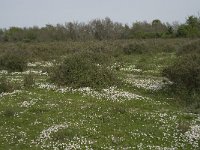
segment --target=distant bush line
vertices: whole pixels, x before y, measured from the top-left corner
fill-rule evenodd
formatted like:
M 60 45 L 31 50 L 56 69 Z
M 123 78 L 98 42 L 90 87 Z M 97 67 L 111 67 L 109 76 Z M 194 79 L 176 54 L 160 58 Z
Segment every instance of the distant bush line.
M 8 29 L 0 29 L 0 41 L 3 42 L 9 41 L 10 42 L 14 42 L 21 41 L 25 42 L 40 41 L 83 41 L 93 40 L 128 39 L 132 39 L 161 38 L 165 38 L 184 37 L 182 38 L 191 37 L 200 37 L 200 18 L 195 16 L 189 16 L 184 24 L 173 23 L 175 24 L 163 23 L 157 19 L 153 20 L 151 23 L 145 22 L 136 22 L 131 26 L 121 24 L 123 23 L 114 22 L 109 18 L 101 19 L 97 19 L 93 20 L 88 23 L 83 23 L 73 22 L 65 23 L 64 25 L 58 24 L 55 26 L 49 24 L 44 27 L 40 28 L 36 26 L 27 28 L 11 27 Z

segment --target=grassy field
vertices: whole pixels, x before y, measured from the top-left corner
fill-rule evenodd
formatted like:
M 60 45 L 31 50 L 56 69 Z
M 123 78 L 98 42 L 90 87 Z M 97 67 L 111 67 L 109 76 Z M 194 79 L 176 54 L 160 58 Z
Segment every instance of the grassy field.
M 136 42 L 138 41 L 121 41 L 123 46 L 119 45 L 120 41 L 109 42 L 71 43 L 56 43 L 52 44 L 44 43 L 14 43 L 1 44 L 0 51 L 4 49 L 14 49 L 15 47 L 25 49 L 29 49 L 33 57 L 32 62 L 29 62 L 27 71 L 10 73 L 6 71 L 0 71 L 0 76 L 5 76 L 12 82 L 16 84 L 21 88 L 10 93 L 1 93 L 0 96 L 0 149 L 24 150 L 31 149 L 35 150 L 46 149 L 62 150 L 67 149 L 116 149 L 157 150 L 198 150 L 200 147 L 200 116 L 196 114 L 188 113 L 183 105 L 180 104 L 174 95 L 168 92 L 166 86 L 172 83 L 161 76 L 162 69 L 171 63 L 176 58 L 175 51 L 162 50 L 158 49 L 154 51 L 154 48 L 164 44 L 169 43 L 175 47 L 179 47 L 182 43 L 189 42 L 187 39 L 158 40 L 158 45 L 151 46 L 152 52 L 142 54 L 122 55 L 106 67 L 117 70 L 117 76 L 121 79 L 124 84 L 118 87 L 114 86 L 109 88 L 98 90 L 88 87 L 76 88 L 56 86 L 48 81 L 49 75 L 47 69 L 60 63 L 58 58 L 70 51 L 82 48 L 87 49 L 93 47 L 101 48 L 109 53 L 113 53 L 108 47 L 113 46 L 118 53 L 126 43 Z M 23 88 L 23 79 L 25 75 L 30 73 L 33 74 L 35 79 L 35 83 L 34 87 L 29 89 Z M 155 43 L 155 41 L 148 40 L 143 43 Z M 56 53 L 55 60 L 52 59 Z M 53 50 L 49 52 L 48 48 Z M 40 57 L 40 50 L 42 55 Z

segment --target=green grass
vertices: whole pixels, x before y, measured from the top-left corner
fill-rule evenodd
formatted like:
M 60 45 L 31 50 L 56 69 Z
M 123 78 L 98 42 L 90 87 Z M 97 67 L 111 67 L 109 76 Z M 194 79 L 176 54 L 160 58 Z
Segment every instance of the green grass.
M 155 105 L 154 103 L 134 100 L 126 103 L 118 103 L 107 101 L 101 101 L 89 98 L 84 98 L 78 95 L 66 94 L 60 94 L 54 91 L 36 90 L 35 89 L 30 93 L 37 92 L 37 98 L 40 97 L 36 104 L 30 108 L 21 108 L 16 104 L 22 103 L 25 99 L 27 100 L 34 99 L 36 95 L 23 93 L 14 97 L 14 98 L 1 102 L 3 106 L 11 107 L 11 103 L 15 113 L 19 113 L 19 116 L 13 117 L 3 116 L 1 120 L 3 128 L 4 126 L 8 130 L 1 130 L 1 140 L 4 136 L 8 141 L 1 141 L 3 150 L 8 144 L 12 147 L 19 143 L 18 149 L 26 149 L 28 145 L 36 146 L 31 144 L 31 140 L 37 139 L 41 132 L 43 130 L 55 124 L 61 124 L 65 122 L 70 125 L 66 129 L 58 130 L 60 131 L 52 134 L 52 139 L 48 139 L 48 145 L 50 141 L 57 141 L 67 143 L 74 142 L 80 144 L 80 141 L 72 139 L 75 137 L 84 138 L 88 141 L 97 141 L 93 144 L 86 143 L 82 145 L 82 149 L 87 145 L 93 148 L 100 148 L 105 147 L 122 148 L 127 146 L 135 147 L 142 142 L 145 145 L 158 145 L 166 147 L 170 147 L 174 139 L 173 134 L 176 130 L 176 125 L 174 121 L 178 121 L 180 117 L 184 121 L 189 119 L 181 117 L 185 115 L 176 110 L 173 106 L 165 106 L 165 104 L 159 104 Z M 20 131 L 25 132 L 28 137 L 22 137 L 22 143 L 17 142 L 18 138 L 13 139 L 7 136 L 11 134 L 19 136 Z M 169 135 L 170 135 L 167 139 L 163 141 L 164 136 L 162 135 L 166 132 L 166 128 Z M 178 118 L 174 120 L 170 118 L 173 116 L 179 117 Z M 163 114 L 167 115 L 163 117 L 159 116 Z M 15 105 L 13 107 L 13 101 L 15 101 Z M 38 124 L 34 124 L 37 120 Z

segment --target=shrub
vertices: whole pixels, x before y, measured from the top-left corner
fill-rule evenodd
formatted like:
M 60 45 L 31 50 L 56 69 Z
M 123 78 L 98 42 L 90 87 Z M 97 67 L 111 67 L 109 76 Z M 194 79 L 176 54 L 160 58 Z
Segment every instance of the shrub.
M 0 93 L 9 92 L 13 91 L 14 89 L 12 84 L 7 81 L 6 77 L 1 77 L 0 80 Z
M 35 82 L 33 74 L 30 73 L 30 74 L 24 76 L 24 81 L 23 79 L 24 83 L 23 83 L 25 88 L 29 88 L 34 87 L 32 86 L 36 83 Z
M 0 69 L 4 69 L 12 72 L 17 71 L 21 72 L 25 70 L 27 66 L 27 62 L 25 53 L 24 53 L 21 51 L 17 51 L 13 50 L 15 51 L 7 51 L 0 56 Z
M 114 85 L 119 82 L 115 74 L 108 69 L 103 64 L 99 63 L 97 59 L 95 59 L 99 57 L 96 57 L 101 55 L 102 54 L 97 54 L 93 56 L 92 55 L 88 55 L 88 53 L 74 53 L 65 58 L 64 62 L 60 65 L 56 67 L 52 73 L 50 75 L 50 80 L 54 82 L 59 85 L 64 85 L 77 88 L 78 87 L 86 87 L 101 88 L 110 86 Z
M 146 46 L 142 43 L 139 44 L 137 43 L 133 44 L 129 44 L 125 46 L 124 46 L 123 50 L 124 54 L 128 55 L 135 54 L 142 54 L 147 51 L 147 50 Z
M 81 59 L 86 59 L 92 62 L 93 63 L 104 65 L 108 65 L 109 64 L 113 61 L 113 57 L 110 55 L 106 53 L 99 51 L 95 51 L 97 50 L 93 49 L 89 51 L 80 51 L 75 54 L 76 55 L 79 57 L 85 57 Z
M 184 88 L 185 88 L 190 92 L 194 90 L 199 90 L 200 86 L 200 55 L 195 53 L 194 54 L 190 54 L 178 57 L 178 58 L 173 65 L 168 67 L 163 70 L 163 75 L 168 78 L 172 81 L 174 82 L 175 87 Z
M 172 92 L 175 92 L 176 96 L 179 96 L 176 98 L 181 100 L 181 104 L 185 104 L 189 109 L 191 111 L 197 113 L 199 113 L 200 109 L 200 81 L 200 41 L 197 41 L 183 46 L 177 53 L 177 58 L 174 63 L 173 65 L 169 66 L 163 70 L 163 76 L 168 77 L 171 81 L 175 82 L 174 83 L 171 87 Z
M 200 54 L 200 40 L 194 42 L 192 42 L 188 44 L 185 45 L 180 49 L 179 50 L 177 53 L 180 57 L 180 55 L 185 55 L 189 54 L 194 53 Z

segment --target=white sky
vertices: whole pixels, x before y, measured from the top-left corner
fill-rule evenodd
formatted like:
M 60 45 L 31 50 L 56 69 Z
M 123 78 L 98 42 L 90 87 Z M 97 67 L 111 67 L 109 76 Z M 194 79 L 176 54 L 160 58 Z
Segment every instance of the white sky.
M 200 0 L 0 0 L 0 28 L 7 28 L 13 26 L 24 27 L 28 27 L 36 25 L 41 27 L 46 25 L 44 24 L 55 24 L 59 23 L 63 24 L 70 21 L 87 22 L 92 19 L 110 17 L 112 20 L 131 25 L 134 21 L 146 21 L 150 22 L 154 19 L 159 19 L 163 22 L 167 22 L 172 23 L 173 21 L 184 22 L 186 18 L 190 15 L 195 15 L 197 16 L 200 11 Z

